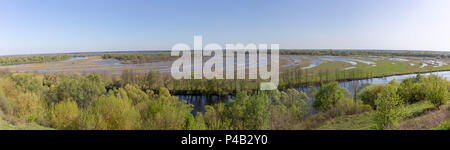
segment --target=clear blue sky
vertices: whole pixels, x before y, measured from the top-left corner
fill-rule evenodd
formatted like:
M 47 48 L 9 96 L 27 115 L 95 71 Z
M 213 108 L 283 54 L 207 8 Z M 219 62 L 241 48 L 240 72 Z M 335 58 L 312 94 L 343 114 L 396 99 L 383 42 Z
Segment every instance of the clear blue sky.
M 0 0 L 0 55 L 65 52 L 91 51 L 126 50 L 167 50 L 177 43 L 185 43 L 192 44 L 194 35 L 203 35 L 204 43 L 279 43 L 281 48 L 350 49 L 401 49 L 450 50 L 450 1 L 446 0 L 123 0 L 122 0 Z

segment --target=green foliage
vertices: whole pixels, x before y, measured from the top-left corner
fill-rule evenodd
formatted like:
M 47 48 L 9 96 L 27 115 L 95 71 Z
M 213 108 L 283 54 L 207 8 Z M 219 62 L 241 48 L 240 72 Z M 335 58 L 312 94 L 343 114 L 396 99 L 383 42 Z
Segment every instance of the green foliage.
M 87 103 L 90 103 L 95 100 L 106 92 L 105 85 L 105 84 L 102 78 L 98 75 L 91 74 L 83 78 L 81 82 L 82 96 L 82 100 Z
M 43 87 L 42 85 L 42 81 L 35 77 L 34 76 L 32 73 L 22 73 L 20 74 L 11 74 L 10 78 L 15 82 L 18 89 L 25 92 L 40 92 Z
M 270 116 L 269 112 L 269 108 L 270 102 L 267 95 L 263 92 L 261 92 L 256 94 L 256 96 L 252 96 L 246 104 L 243 118 L 244 120 L 244 125 L 245 129 L 255 130 L 259 130 L 268 129 L 269 127 L 269 116 Z
M 84 107 L 88 106 L 91 103 L 106 92 L 105 84 L 101 76 L 92 74 L 87 76 L 83 77 L 77 74 L 69 76 L 61 75 L 59 80 L 55 85 L 51 85 L 49 93 L 46 94 L 50 102 L 56 102 L 66 100 L 74 100 L 80 104 Z
M 353 50 L 349 51 L 337 50 L 281 50 L 279 55 L 311 55 L 342 56 L 384 56 L 388 57 L 397 56 L 409 56 L 430 57 L 440 57 L 447 58 L 448 54 L 444 53 L 432 52 L 425 52 L 427 51 L 420 52 L 416 52 L 408 51 L 404 52 L 396 51 L 383 51 L 363 50 Z
M 188 115 L 186 123 L 185 129 L 192 130 L 206 130 L 207 128 L 206 123 L 205 125 L 205 120 L 202 114 L 201 113 L 197 113 L 195 117 L 195 119 L 193 115 L 189 114 L 186 115 Z
M 144 89 L 152 89 L 156 86 L 157 82 L 160 77 L 158 76 L 160 75 L 152 71 L 151 71 L 149 72 L 145 75 L 144 83 L 143 86 L 144 84 Z
M 256 91 L 244 90 L 247 86 L 234 81 L 237 84 L 231 85 L 221 80 L 211 80 L 207 81 L 194 80 L 166 86 L 164 82 L 157 81 L 163 78 L 151 73 L 140 76 L 130 78 L 130 84 L 118 84 L 112 87 L 110 81 L 106 81 L 99 75 L 81 76 L 77 74 L 71 75 L 45 75 L 21 73 L 12 73 L 0 78 L 0 109 L 6 121 L 20 123 L 36 123 L 58 129 L 94 129 L 105 130 L 140 129 L 177 130 L 181 129 L 192 130 L 201 130 L 205 129 L 218 130 L 236 129 L 242 130 L 281 129 L 311 129 L 319 127 L 320 123 L 335 118 L 360 114 L 367 111 L 374 116 L 372 121 L 377 123 L 377 128 L 381 129 L 394 125 L 408 112 L 403 110 L 403 104 L 427 100 L 434 104 L 437 108 L 448 100 L 448 90 L 449 82 L 442 78 L 434 76 L 426 77 L 420 76 L 408 79 L 400 84 L 395 80 L 387 85 L 372 85 L 365 88 L 358 96 L 362 102 L 351 99 L 346 89 L 339 86 L 336 82 L 327 84 L 313 94 L 316 100 L 311 104 L 320 112 L 311 116 L 310 104 L 306 103 L 309 97 L 304 93 L 294 89 L 267 91 Z M 238 91 L 234 99 L 229 100 L 227 104 L 219 103 L 212 106 L 205 106 L 205 113 L 192 114 L 193 106 L 171 95 L 174 85 L 182 86 L 186 84 L 186 89 L 201 90 L 205 93 L 216 94 L 228 93 L 224 87 L 237 87 Z M 371 111 L 368 105 L 372 106 L 377 111 Z M 434 107 L 427 101 L 429 109 Z M 166 87 L 160 87 L 164 83 Z
M 171 96 L 167 89 L 161 87 L 159 97 L 155 100 L 149 102 L 149 108 L 146 112 L 146 117 L 148 121 L 144 128 L 147 129 L 171 130 L 187 129 L 191 129 L 188 122 L 192 120 L 190 112 L 191 112 L 194 106 L 184 103 L 186 102 L 180 102 L 177 97 Z
M 133 107 L 131 100 L 117 96 L 101 96 L 98 100 L 93 102 L 86 110 L 82 112 L 77 122 L 76 129 L 91 130 L 125 130 L 140 129 L 140 124 L 141 120 L 139 112 Z
M 369 105 L 373 108 L 376 109 L 376 105 L 375 102 L 378 98 L 379 94 L 386 90 L 386 85 L 371 85 L 369 86 L 368 86 L 361 91 L 358 96 L 362 101 L 365 104 Z
M 374 120 L 376 123 L 376 129 L 383 129 L 388 126 L 392 125 L 395 126 L 400 118 L 405 115 L 404 106 L 403 107 L 403 102 L 400 97 L 397 93 L 397 89 L 395 86 L 391 85 L 386 85 L 384 91 L 383 89 L 381 93 L 378 93 L 377 98 L 375 101 L 375 103 L 377 110 L 374 116 Z
M 39 96 L 33 93 L 21 93 L 15 101 L 14 111 L 14 115 L 16 116 L 18 120 L 16 121 L 23 122 L 21 121 L 30 122 L 37 121 L 38 119 L 42 119 L 43 115 L 44 108 L 42 103 L 40 100 Z
M 23 57 L 15 56 L 6 56 L 0 57 L 0 65 L 8 65 L 17 64 L 34 63 L 38 63 L 52 61 L 56 61 L 69 59 L 72 57 L 68 55 L 46 55 L 44 56 L 27 56 Z
M 439 130 L 450 130 L 450 120 L 447 121 L 441 124 L 437 127 L 434 129 Z
M 83 99 L 83 89 L 81 85 L 80 78 L 81 78 L 78 74 L 70 76 L 61 75 L 60 78 L 59 82 L 57 82 L 57 84 L 51 86 L 50 89 L 49 93 L 47 95 L 51 103 L 52 102 L 57 102 L 65 100 L 74 100 L 80 103 Z
M 105 54 L 101 57 L 104 59 L 110 59 L 125 60 L 129 61 L 132 63 L 149 63 L 157 61 L 165 61 L 169 60 L 172 56 L 169 56 L 171 55 L 167 53 L 159 53 L 155 54 Z
M 73 124 L 77 119 L 80 113 L 80 111 L 76 102 L 68 100 L 66 100 L 58 103 L 52 106 L 47 112 L 49 124 L 53 127 L 57 129 L 66 129 L 71 126 L 73 126 Z
M 209 130 L 221 130 L 230 129 L 231 123 L 231 119 L 227 118 L 225 114 L 225 107 L 224 103 L 219 103 L 212 106 L 205 106 L 205 110 L 206 110 L 204 117 L 205 119 L 205 123 Z
M 425 98 L 433 104 L 437 110 L 441 105 L 445 104 L 448 99 L 448 93 L 447 84 L 448 84 L 446 80 L 440 77 L 435 76 L 431 76 L 427 78 L 426 77 L 425 82 L 424 89 L 429 89 L 431 90 L 426 90 Z
M 135 105 L 139 103 L 143 102 L 149 99 L 150 97 L 143 91 L 137 88 L 136 86 L 127 84 L 124 88 L 120 88 L 118 92 L 119 92 L 120 96 L 124 97 L 128 97 L 133 103 Z
M 426 92 L 428 90 L 423 90 L 424 86 L 423 88 L 425 81 L 424 83 L 423 78 L 420 74 L 416 76 L 416 77 L 404 79 L 400 85 L 398 92 L 401 97 L 404 101 L 406 103 L 410 104 L 425 100 Z
M 339 86 L 337 82 L 333 82 L 325 85 L 320 88 L 319 91 L 314 94 L 315 99 L 316 99 L 313 103 L 313 107 L 317 110 L 321 112 L 327 111 L 334 107 L 338 102 L 344 99 L 346 94 L 348 95 L 348 90 L 344 88 Z

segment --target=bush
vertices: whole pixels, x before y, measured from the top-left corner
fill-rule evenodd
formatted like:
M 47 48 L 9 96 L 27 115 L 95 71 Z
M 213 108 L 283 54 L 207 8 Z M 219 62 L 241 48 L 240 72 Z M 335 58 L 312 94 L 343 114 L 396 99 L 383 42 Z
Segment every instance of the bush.
M 120 88 L 119 91 L 120 96 L 124 97 L 128 97 L 131 101 L 132 99 L 133 104 L 137 104 L 145 101 L 149 99 L 149 95 L 148 95 L 143 91 L 139 89 L 135 86 L 127 84 L 124 88 Z
M 180 102 L 177 97 L 171 96 L 166 88 L 161 88 L 159 92 L 159 96 L 155 101 L 150 101 L 148 110 L 147 115 L 149 125 L 144 126 L 145 130 L 146 129 L 173 130 L 186 129 L 190 128 L 185 124 L 188 124 L 190 117 L 193 106 L 184 102 Z
M 15 73 L 10 75 L 11 79 L 16 83 L 17 89 L 18 89 L 24 92 L 40 92 L 43 86 L 42 85 L 42 81 L 40 80 L 31 73 Z
M 426 79 L 425 78 L 424 89 L 428 89 L 430 90 L 426 90 L 425 95 L 427 100 L 434 104 L 435 108 L 438 109 L 441 105 L 445 104 L 448 99 L 448 92 L 446 80 L 442 78 L 435 76 L 431 76 Z
M 399 90 L 398 88 L 398 93 L 405 103 L 410 104 L 415 103 L 420 101 L 425 100 L 426 90 L 423 90 L 423 78 L 420 74 L 415 77 L 404 79 L 400 85 Z
M 43 105 L 40 101 L 40 97 L 33 93 L 23 93 L 18 96 L 18 97 L 15 101 L 14 112 L 14 116 L 16 116 L 19 122 L 20 121 L 32 122 L 42 118 L 43 112 L 44 110 Z
M 7 101 L 5 97 L 1 96 L 0 97 L 0 111 L 4 112 L 2 113 L 7 115 L 10 114 L 12 112 L 12 108 L 11 106 Z
M 346 98 L 337 103 L 333 108 L 328 111 L 319 113 L 324 120 L 326 119 L 335 118 L 340 116 L 349 115 L 359 114 L 365 112 L 371 111 L 372 110 L 371 106 L 365 104 L 361 104 L 361 102 L 355 103 L 352 99 Z
M 114 96 L 101 96 L 98 100 L 93 102 L 86 110 L 82 112 L 77 122 L 78 129 L 97 130 L 123 130 L 140 129 L 140 116 L 133 106 L 130 100 Z
M 403 102 L 400 97 L 396 92 L 397 92 L 397 88 L 391 85 L 386 85 L 386 89 L 384 90 L 380 93 L 379 92 L 376 101 L 375 99 L 375 104 L 377 108 L 377 110 L 374 117 L 374 121 L 376 122 L 376 129 L 383 129 L 388 126 L 393 125 L 395 126 L 400 118 L 404 116 L 405 112 L 403 104 Z
M 60 81 L 55 85 L 50 87 L 50 91 L 46 94 L 49 98 L 50 102 L 56 102 L 70 99 L 80 103 L 83 98 L 83 88 L 81 87 L 81 83 L 79 78 L 77 75 L 67 76 L 63 76 L 60 76 Z
M 256 94 L 256 96 L 252 96 L 249 100 L 249 101 L 245 107 L 244 116 L 244 125 L 245 129 L 254 130 L 259 130 L 268 129 L 269 127 L 269 116 L 270 118 L 269 112 L 269 108 L 270 102 L 267 95 L 263 92 L 261 92 Z
M 63 101 L 56 104 L 50 108 L 48 114 L 48 118 L 49 124 L 53 127 L 57 129 L 66 129 L 70 126 L 71 126 L 73 122 L 77 119 L 80 113 L 80 111 L 76 102 L 67 100 Z
M 450 120 L 448 121 L 447 121 L 441 124 L 437 127 L 434 129 L 439 130 L 450 130 Z
M 321 112 L 324 112 L 329 110 L 335 106 L 338 102 L 344 99 L 346 94 L 348 95 L 349 94 L 348 90 L 344 88 L 339 86 L 337 82 L 333 82 L 325 85 L 320 88 L 319 91 L 314 94 L 315 99 L 316 99 L 313 103 L 313 107 L 317 110 Z
M 205 110 L 206 110 L 204 117 L 206 126 L 211 130 L 222 130 L 229 129 L 231 122 L 232 121 L 225 117 L 224 110 L 225 112 L 225 106 L 223 103 L 219 103 L 212 106 L 208 106 L 210 105 L 205 106 Z
M 376 108 L 375 102 L 378 97 L 378 95 L 384 91 L 386 87 L 386 85 L 371 85 L 369 86 L 368 86 L 361 91 L 358 96 L 364 104 L 370 105 L 373 109 L 377 109 Z
M 82 79 L 81 86 L 80 84 L 82 91 L 82 98 L 83 102 L 89 104 L 91 103 L 106 92 L 105 85 L 105 84 L 101 76 L 92 74 L 90 74 Z
M 207 129 L 203 115 L 201 113 L 197 113 L 195 117 L 191 114 L 186 114 L 188 115 L 187 118 L 188 118 L 186 122 L 186 126 L 185 129 L 192 130 L 203 130 Z

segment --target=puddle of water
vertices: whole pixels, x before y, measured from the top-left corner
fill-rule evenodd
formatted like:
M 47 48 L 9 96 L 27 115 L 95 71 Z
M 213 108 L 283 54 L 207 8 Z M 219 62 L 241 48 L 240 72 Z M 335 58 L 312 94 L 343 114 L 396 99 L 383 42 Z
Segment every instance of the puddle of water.
M 349 63 L 352 65 L 357 65 L 357 63 L 348 59 L 342 58 L 322 58 L 322 59 L 330 61 L 340 61 L 344 62 Z
M 348 67 L 344 68 L 344 70 L 348 70 L 353 69 L 358 67 L 351 66 L 353 67 Z
M 307 66 L 302 68 L 303 69 L 307 69 L 315 67 L 321 64 L 322 63 L 324 62 L 321 60 L 314 60 L 313 63 Z

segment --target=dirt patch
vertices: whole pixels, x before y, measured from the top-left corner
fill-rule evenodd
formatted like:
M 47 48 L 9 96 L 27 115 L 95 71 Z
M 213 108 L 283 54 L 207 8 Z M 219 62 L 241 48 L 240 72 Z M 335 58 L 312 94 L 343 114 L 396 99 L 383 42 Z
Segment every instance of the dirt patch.
M 400 122 L 399 129 L 404 130 L 428 130 L 435 127 L 439 126 L 442 123 L 450 119 L 450 104 L 446 104 L 448 105 L 441 106 L 440 110 L 431 111 L 427 113 L 422 116 L 412 119 Z

